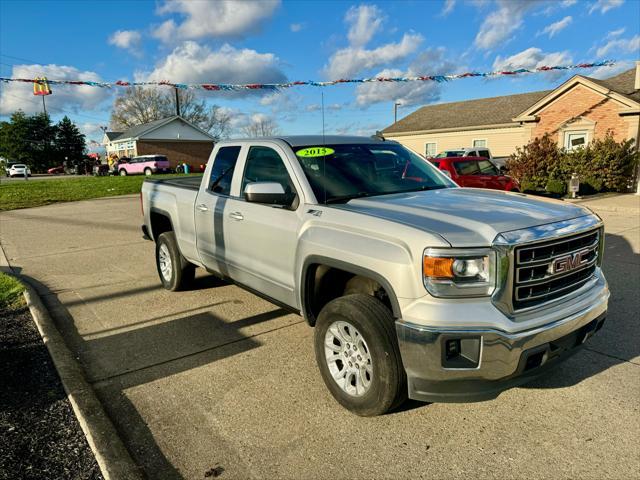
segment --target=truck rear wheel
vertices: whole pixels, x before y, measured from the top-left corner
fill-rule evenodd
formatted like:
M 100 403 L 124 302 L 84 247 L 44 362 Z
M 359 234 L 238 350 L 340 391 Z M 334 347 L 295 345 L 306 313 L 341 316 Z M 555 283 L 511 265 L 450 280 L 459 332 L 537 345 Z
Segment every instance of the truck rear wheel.
M 161 281 L 165 289 L 172 291 L 185 290 L 192 282 L 195 275 L 195 266 L 186 260 L 179 251 L 174 233 L 170 231 L 161 234 L 158 238 L 156 244 L 156 258 L 157 270 Z
M 334 397 L 343 407 L 360 416 L 373 416 L 383 414 L 402 403 L 406 397 L 406 377 L 402 364 L 395 331 L 393 317 L 387 307 L 375 297 L 363 294 L 355 294 L 338 298 L 328 303 L 319 314 L 315 329 L 314 345 L 317 363 L 326 386 Z

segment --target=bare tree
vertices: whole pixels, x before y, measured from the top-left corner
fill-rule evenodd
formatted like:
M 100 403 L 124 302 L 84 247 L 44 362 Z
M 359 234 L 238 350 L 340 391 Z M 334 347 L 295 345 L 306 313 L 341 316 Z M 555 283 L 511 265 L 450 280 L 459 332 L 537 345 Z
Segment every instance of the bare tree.
M 123 94 L 116 97 L 112 108 L 111 119 L 111 127 L 115 130 L 122 130 L 130 127 L 175 115 L 175 90 L 155 88 L 133 87 L 125 90 Z M 198 100 L 193 90 L 178 90 L 181 117 L 208 132 L 217 140 L 228 136 L 230 129 L 231 116 L 216 105 L 208 106 L 204 100 Z
M 266 118 L 259 118 L 261 119 L 256 119 L 251 123 L 243 128 L 242 131 L 246 137 L 264 137 L 276 135 L 278 133 L 279 129 L 278 125 L 272 119 Z

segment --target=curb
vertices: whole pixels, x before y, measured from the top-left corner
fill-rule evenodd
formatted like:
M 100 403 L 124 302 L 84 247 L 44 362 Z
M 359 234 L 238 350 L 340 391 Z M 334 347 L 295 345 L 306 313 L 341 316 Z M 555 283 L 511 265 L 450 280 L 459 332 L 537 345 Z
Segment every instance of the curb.
M 24 296 L 32 317 L 57 371 L 71 405 L 105 480 L 138 480 L 143 478 L 139 467 L 135 464 L 91 387 L 85 378 L 82 368 L 68 348 L 35 290 L 29 283 L 21 279 L 25 287 Z M 19 278 L 10 267 L 3 250 L 0 245 L 0 265 L 2 270 Z

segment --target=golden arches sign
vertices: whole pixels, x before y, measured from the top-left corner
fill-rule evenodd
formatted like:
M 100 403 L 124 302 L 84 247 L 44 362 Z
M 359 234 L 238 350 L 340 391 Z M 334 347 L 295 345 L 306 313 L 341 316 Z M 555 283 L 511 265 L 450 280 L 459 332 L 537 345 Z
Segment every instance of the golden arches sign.
M 33 87 L 34 95 L 39 96 L 51 95 L 52 91 L 46 78 L 47 77 L 42 77 L 34 79 L 34 85 Z

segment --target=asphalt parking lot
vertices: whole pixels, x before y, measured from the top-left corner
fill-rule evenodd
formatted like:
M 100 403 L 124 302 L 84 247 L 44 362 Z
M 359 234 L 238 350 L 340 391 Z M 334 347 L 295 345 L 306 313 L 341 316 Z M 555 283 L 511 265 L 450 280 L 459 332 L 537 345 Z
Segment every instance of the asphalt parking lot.
M 311 330 L 299 316 L 292 315 L 238 288 L 200 274 L 194 291 L 173 293 L 161 289 L 154 265 L 153 244 L 140 239 L 140 206 L 137 196 L 125 196 L 0 213 L 0 242 L 12 266 L 36 286 L 68 344 L 80 360 L 90 381 L 131 453 L 149 478 L 202 478 L 214 468 L 221 478 L 447 478 L 467 476 L 474 478 L 640 478 L 640 234 L 640 214 L 599 212 L 607 228 L 605 270 L 612 291 L 608 322 L 587 347 L 545 377 L 523 387 L 507 391 L 494 401 L 470 404 L 422 404 L 409 401 L 400 411 L 377 418 L 359 418 L 342 409 L 326 390 L 315 365 Z

